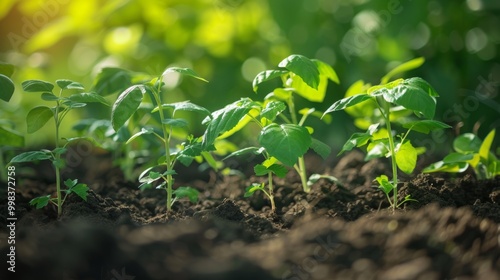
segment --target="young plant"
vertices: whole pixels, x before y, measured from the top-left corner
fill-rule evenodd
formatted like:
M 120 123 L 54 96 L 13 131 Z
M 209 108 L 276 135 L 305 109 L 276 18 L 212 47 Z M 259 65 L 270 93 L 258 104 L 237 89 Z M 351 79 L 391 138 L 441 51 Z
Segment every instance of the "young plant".
M 410 61 L 399 66 L 384 76 L 380 85 L 370 86 L 363 83 L 355 83 L 354 87 L 359 90 L 357 94 L 352 95 L 353 89 L 348 90 L 346 97 L 334 103 L 326 110 L 325 114 L 341 110 L 355 109 L 360 118 L 366 123 L 367 120 L 371 122 L 366 132 L 362 133 L 354 133 L 344 145 L 339 154 L 357 147 L 367 146 L 367 154 L 365 160 L 383 157 L 391 157 L 392 181 L 385 175 L 378 176 L 376 180 L 379 184 L 379 188 L 384 192 L 393 210 L 413 199 L 408 195 L 401 202 L 398 198 L 398 169 L 410 175 L 415 168 L 418 154 L 422 153 L 423 149 L 414 147 L 408 136 L 411 131 L 428 134 L 432 130 L 450 127 L 442 122 L 432 120 L 435 113 L 437 93 L 426 81 L 420 78 L 399 79 L 389 82 L 390 78 L 394 75 L 416 67 L 423 63 L 422 59 Z M 394 134 L 392 123 L 399 123 L 406 131 Z M 413 114 L 418 120 L 409 120 L 408 116 Z M 361 116 L 364 112 L 366 117 Z M 389 197 L 392 192 L 392 199 Z
M 177 111 L 183 111 L 196 112 L 206 116 L 210 117 L 210 113 L 207 109 L 187 101 L 165 104 L 162 101 L 162 91 L 164 84 L 162 80 L 165 75 L 173 72 L 192 77 L 207 82 L 206 80 L 198 76 L 193 70 L 185 68 L 172 67 L 167 69 L 158 77 L 146 82 L 130 86 L 119 95 L 112 108 L 111 121 L 113 127 L 115 131 L 119 131 L 138 110 L 145 97 L 149 94 L 152 98 L 154 109 L 150 112 L 158 115 L 160 123 L 160 129 L 150 126 L 143 126 L 140 131 L 131 136 L 126 143 L 127 145 L 140 136 L 152 135 L 162 143 L 164 149 L 163 154 L 154 166 L 148 168 L 139 176 L 140 186 L 141 189 L 151 187 L 154 182 L 161 181 L 157 188 L 166 190 L 166 208 L 169 212 L 176 200 L 187 196 L 192 202 L 196 202 L 198 197 L 198 191 L 190 187 L 179 187 L 174 191 L 173 189 L 175 172 L 174 167 L 178 161 L 185 165 L 189 165 L 196 156 L 203 156 L 205 151 L 202 147 L 201 140 L 190 135 L 186 137 L 184 142 L 176 146 L 173 145 L 173 136 L 176 131 L 187 126 L 188 122 L 183 119 L 174 117 Z M 165 115 L 170 111 L 171 115 Z
M 60 89 L 57 95 L 53 93 L 55 85 L 49 82 L 37 80 L 27 80 L 22 83 L 22 87 L 25 92 L 32 93 L 40 93 L 43 100 L 55 103 L 53 107 L 43 106 L 43 105 L 35 107 L 29 111 L 26 120 L 28 133 L 34 133 L 40 129 L 52 118 L 55 124 L 55 148 L 51 150 L 44 149 L 39 151 L 32 151 L 23 153 L 16 156 L 10 161 L 9 165 L 16 163 L 29 162 L 34 162 L 42 160 L 50 160 L 54 166 L 55 170 L 56 184 L 56 195 L 54 199 L 51 195 L 35 198 L 29 202 L 39 208 L 46 206 L 50 202 L 57 206 L 58 217 L 62 212 L 62 207 L 68 195 L 73 193 L 86 200 L 88 188 L 85 184 L 78 184 L 76 180 L 66 180 L 64 183 L 67 189 L 61 190 L 61 179 L 60 170 L 65 166 L 65 162 L 62 156 L 66 151 L 66 146 L 72 142 L 78 140 L 78 138 L 65 139 L 66 143 L 61 146 L 60 139 L 60 130 L 62 122 L 69 112 L 74 109 L 84 107 L 88 103 L 96 102 L 108 105 L 107 101 L 102 97 L 92 92 L 89 93 L 83 92 L 84 88 L 80 83 L 62 79 L 55 82 Z M 68 96 L 63 96 L 63 92 L 69 92 Z M 61 192 L 65 192 L 64 198 Z
M 471 133 L 466 133 L 459 136 L 453 141 L 453 149 L 456 151 L 449 154 L 442 160 L 432 164 L 423 170 L 424 173 L 439 172 L 459 173 L 463 172 L 469 168 L 469 165 L 473 169 L 478 179 L 490 179 L 500 175 L 500 160 L 496 157 L 494 153 L 490 151 L 495 135 L 495 129 L 492 129 L 483 141 L 477 136 Z
M 322 102 L 325 96 L 328 80 L 332 80 L 338 83 L 338 77 L 332 68 L 324 62 L 299 55 L 291 55 L 279 63 L 280 69 L 263 71 L 257 75 L 253 81 L 253 89 L 256 93 L 260 85 L 265 82 L 277 78 L 281 78 L 282 87 L 276 88 L 264 98 L 263 102 L 257 102 L 245 97 L 213 113 L 213 119 L 207 120 L 208 126 L 203 139 L 204 146 L 208 147 L 217 139 L 222 139 L 231 135 L 242 128 L 250 122 L 256 123 L 260 128 L 260 133 L 257 140 L 260 146 L 235 152 L 234 154 L 259 151 L 266 159 L 263 163 L 255 166 L 256 175 L 268 175 L 268 191 L 264 193 L 270 198 L 272 204 L 274 204 L 272 192 L 272 175 L 284 176 L 284 166 L 293 167 L 299 174 L 304 192 L 310 192 L 310 187 L 307 178 L 304 154 L 311 148 L 325 159 L 329 155 L 330 149 L 327 145 L 312 137 L 313 128 L 304 126 L 308 116 L 321 117 L 322 113 L 317 111 L 313 108 L 304 108 L 297 111 L 295 101 L 294 93 L 299 95 L 312 102 Z M 264 185 L 248 187 L 246 195 L 250 195 L 257 190 L 265 190 Z M 323 120 L 329 122 L 328 118 Z

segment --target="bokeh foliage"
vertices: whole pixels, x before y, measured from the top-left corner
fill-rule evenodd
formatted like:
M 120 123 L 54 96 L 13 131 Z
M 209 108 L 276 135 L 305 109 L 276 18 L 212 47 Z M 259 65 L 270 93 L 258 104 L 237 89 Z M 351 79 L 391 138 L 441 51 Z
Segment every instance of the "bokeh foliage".
M 377 1 L 356 0 L 344 1 L 316 0 L 112 0 L 3 0 L 0 7 L 0 60 L 17 66 L 13 78 L 17 86 L 25 79 L 40 79 L 51 81 L 62 78 L 78 81 L 90 89 L 97 74 L 103 66 L 115 66 L 150 74 L 159 74 L 168 66 L 190 67 L 208 80 L 209 84 L 185 83 L 167 95 L 168 102 L 190 100 L 211 110 L 217 109 L 242 97 L 253 95 L 251 81 L 259 71 L 275 68 L 278 62 L 292 53 L 300 54 L 325 61 L 334 67 L 341 81 L 340 85 L 330 84 L 324 103 L 308 105 L 323 110 L 336 100 L 340 99 L 351 84 L 360 79 L 376 84 L 388 70 L 400 63 L 419 56 L 425 57 L 427 63 L 405 75 L 425 78 L 440 94 L 436 118 L 454 126 L 461 126 L 461 132 L 468 132 L 478 129 L 478 134 L 483 137 L 493 128 L 500 126 L 500 100 L 499 96 L 500 70 L 499 52 L 500 36 L 500 5 L 498 1 L 477 0 L 457 1 L 405 1 L 401 0 Z M 342 113 L 333 115 L 334 121 L 323 129 L 325 142 L 333 144 L 335 152 L 355 129 L 350 118 Z M 18 91 L 8 105 L 16 110 L 1 110 L 0 118 L 18 120 L 17 129 L 25 131 L 24 117 L 27 111 L 40 101 Z M 82 117 L 109 118 L 109 112 L 100 107 L 90 107 Z M 433 136 L 439 145 L 452 140 L 454 132 L 443 135 Z M 46 135 L 27 138 L 28 145 L 41 141 L 54 141 Z M 263 97 L 268 89 L 262 86 L 257 94 Z M 180 80 L 173 78 L 171 85 L 179 84 Z

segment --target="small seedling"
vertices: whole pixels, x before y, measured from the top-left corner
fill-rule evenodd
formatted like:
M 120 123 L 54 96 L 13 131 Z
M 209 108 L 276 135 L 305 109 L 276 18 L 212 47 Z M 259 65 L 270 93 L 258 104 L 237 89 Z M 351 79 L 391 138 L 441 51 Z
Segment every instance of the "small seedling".
M 167 69 L 158 77 L 143 83 L 133 85 L 129 87 L 121 93 L 115 102 L 112 109 L 111 122 L 115 131 L 119 131 L 139 108 L 144 99 L 148 94 L 152 96 L 153 109 L 150 113 L 156 113 L 159 117 L 160 125 L 160 129 L 150 126 L 141 127 L 141 130 L 136 133 L 129 138 L 126 144 L 130 143 L 141 136 L 151 135 L 158 139 L 162 144 L 164 148 L 164 155 L 158 159 L 157 164 L 148 168 L 139 176 L 140 188 L 143 189 L 151 187 L 154 182 L 161 181 L 156 189 L 165 189 L 166 193 L 166 208 L 169 212 L 176 200 L 187 196 L 192 202 L 196 202 L 198 197 L 198 191 L 190 187 L 179 187 L 174 192 L 173 188 L 175 171 L 174 166 L 178 161 L 185 165 L 189 165 L 196 156 L 200 156 L 206 155 L 201 143 L 201 139 L 193 137 L 192 135 L 187 136 L 184 142 L 174 147 L 173 144 L 173 138 L 174 130 L 181 129 L 188 125 L 188 121 L 174 116 L 177 111 L 183 111 L 196 112 L 206 116 L 210 117 L 210 113 L 207 109 L 187 101 L 165 104 L 162 101 L 162 91 L 164 84 L 162 80 L 165 75 L 173 72 L 192 77 L 207 82 L 206 80 L 198 76 L 193 70 L 185 68 L 172 67 Z M 166 113 L 171 111 L 171 115 L 167 118 Z
M 23 153 L 16 156 L 10 161 L 9 165 L 16 163 L 29 162 L 34 162 L 42 160 L 50 160 L 54 166 L 55 170 L 56 184 L 56 195 L 54 199 L 51 195 L 35 198 L 29 202 L 38 208 L 42 208 L 51 202 L 57 206 L 58 217 L 62 212 L 62 207 L 68 194 L 74 193 L 86 201 L 88 187 L 84 184 L 78 184 L 76 180 L 67 180 L 64 182 L 67 188 L 66 190 L 61 190 L 61 179 L 60 170 L 65 166 L 65 162 L 61 155 L 67 151 L 66 146 L 70 143 L 80 138 L 65 139 L 66 143 L 62 146 L 60 144 L 60 129 L 62 122 L 68 113 L 74 109 L 84 107 L 88 103 L 96 102 L 108 105 L 107 101 L 102 97 L 92 92 L 89 93 L 83 92 L 84 88 L 80 83 L 62 79 L 55 82 L 60 89 L 57 95 L 53 93 L 54 88 L 54 84 L 45 81 L 35 80 L 27 80 L 22 83 L 22 87 L 24 91 L 29 93 L 33 92 L 40 93 L 43 100 L 56 103 L 53 107 L 43 106 L 37 106 L 30 110 L 26 118 L 28 133 L 34 133 L 40 129 L 52 118 L 55 124 L 55 148 L 51 150 L 32 151 Z M 69 96 L 63 96 L 63 92 L 69 92 Z M 65 192 L 65 197 L 60 193 Z
M 460 173 L 466 171 L 470 166 L 474 171 L 478 179 L 490 179 L 500 175 L 500 160 L 496 157 L 494 153 L 490 151 L 495 135 L 495 129 L 492 129 L 486 137 L 483 142 L 479 137 L 472 133 L 466 133 L 459 136 L 453 141 L 453 149 L 456 151 L 449 154 L 442 160 L 432 164 L 423 170 L 424 173 L 439 172 Z
M 309 116 L 321 117 L 323 113 L 317 111 L 313 108 L 303 108 L 297 112 L 294 97 L 294 92 L 312 102 L 322 102 L 325 96 L 328 79 L 338 83 L 338 77 L 332 68 L 324 62 L 299 55 L 291 55 L 278 64 L 281 69 L 263 71 L 256 76 L 253 82 L 253 89 L 256 93 L 260 85 L 265 82 L 277 78 L 281 78 L 282 87 L 276 88 L 264 98 L 263 102 L 257 102 L 245 97 L 213 113 L 213 119 L 207 120 L 208 126 L 203 141 L 204 145 L 209 146 L 217 139 L 225 138 L 242 128 L 250 122 L 256 123 L 261 129 L 258 138 L 259 147 L 253 147 L 254 151 L 261 151 L 266 159 L 265 163 L 258 165 L 258 168 L 266 167 L 266 171 L 262 170 L 256 173 L 263 175 L 268 174 L 269 178 L 267 197 L 272 197 L 272 174 L 281 175 L 283 168 L 279 167 L 279 171 L 273 170 L 278 162 L 286 166 L 293 167 L 298 173 L 301 179 L 303 190 L 309 192 L 310 186 L 307 182 L 307 178 L 304 154 L 311 148 L 325 159 L 330 153 L 330 147 L 310 135 L 315 131 L 312 127 L 306 127 L 305 122 Z M 264 186 L 259 187 L 253 185 L 249 190 L 263 190 Z M 323 120 L 329 122 L 329 117 Z
M 412 173 L 416 166 L 417 156 L 425 150 L 413 146 L 408 136 L 410 132 L 414 131 L 427 134 L 431 131 L 437 129 L 449 128 L 449 126 L 441 122 L 432 120 L 435 113 L 437 93 L 426 81 L 420 78 L 399 79 L 388 82 L 393 75 L 419 66 L 424 60 L 416 59 L 401 65 L 384 76 L 380 85 L 372 86 L 355 83 L 355 87 L 360 90 L 357 94 L 351 95 L 352 91 L 348 91 L 348 96 L 334 103 L 326 110 L 325 114 L 341 110 L 348 110 L 351 106 L 362 105 L 356 108 L 358 116 L 364 120 L 372 120 L 366 132 L 362 133 L 354 133 L 342 148 L 339 154 L 357 147 L 367 146 L 366 160 L 383 157 L 391 157 L 392 181 L 385 175 L 378 176 L 376 180 L 379 184 L 379 188 L 384 192 L 393 211 L 404 203 L 413 200 L 408 194 L 401 202 L 398 198 L 398 169 L 408 174 Z M 394 134 L 391 123 L 398 123 L 408 130 L 402 133 Z M 407 116 L 414 114 L 419 120 L 408 121 Z M 394 197 L 390 198 L 391 191 Z M 363 111 L 366 117 L 362 117 Z M 385 125 L 385 129 L 380 127 Z

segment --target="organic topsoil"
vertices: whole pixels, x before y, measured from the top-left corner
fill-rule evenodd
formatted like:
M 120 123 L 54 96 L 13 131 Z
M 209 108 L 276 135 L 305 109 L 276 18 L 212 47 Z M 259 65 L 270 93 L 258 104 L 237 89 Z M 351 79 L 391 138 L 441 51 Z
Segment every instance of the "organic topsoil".
M 269 279 L 358 279 L 362 280 L 377 279 L 393 280 L 400 279 L 469 279 L 500 280 L 500 178 L 478 181 L 471 172 L 460 174 L 419 174 L 419 169 L 411 176 L 400 175 L 399 198 L 409 195 L 418 201 L 408 202 L 395 212 L 389 209 L 386 197 L 375 185 L 372 179 L 381 174 L 391 175 L 386 159 L 363 162 L 363 155 L 355 150 L 338 160 L 325 162 L 312 155 L 306 157 L 309 174 L 318 173 L 333 176 L 339 181 L 322 179 L 313 185 L 310 193 L 303 193 L 298 175 L 293 170 L 283 179 L 275 178 L 277 212 L 271 214 L 269 201 L 260 192 L 249 198 L 244 197 L 245 188 L 255 182 L 262 182 L 265 178 L 253 176 L 252 161 L 228 162 L 231 167 L 241 171 L 244 176 L 224 175 L 209 170 L 200 172 L 197 166 L 178 167 L 175 186 L 193 186 L 201 192 L 197 205 L 185 200 L 178 201 L 170 213 L 165 213 L 165 191 L 152 189 L 140 192 L 138 183 L 125 180 L 121 170 L 112 166 L 112 159 L 106 154 L 90 155 L 81 166 L 70 175 L 91 188 L 86 202 L 75 196 L 69 197 L 59 220 L 55 208 L 34 209 L 29 203 L 32 198 L 54 192 L 53 169 L 42 164 L 32 166 L 33 172 L 17 177 L 15 246 L 16 260 L 15 273 L 3 268 L 0 279 L 172 279 L 176 280 Z M 1 254 L 5 259 L 10 248 L 6 241 L 9 234 L 6 224 L 1 227 Z M 7 205 L 0 213 L 2 222 L 7 223 Z M 2 188 L 1 201 L 7 201 L 6 188 Z M 18 175 L 23 169 L 17 166 Z

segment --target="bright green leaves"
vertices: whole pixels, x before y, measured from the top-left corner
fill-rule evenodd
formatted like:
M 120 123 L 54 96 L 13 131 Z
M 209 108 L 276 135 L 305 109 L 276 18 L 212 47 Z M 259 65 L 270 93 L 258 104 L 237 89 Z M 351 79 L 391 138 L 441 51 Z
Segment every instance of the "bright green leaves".
M 32 151 L 28 152 L 22 153 L 12 158 L 9 164 L 19 163 L 26 162 L 32 162 L 42 160 L 47 160 L 52 158 L 51 154 L 43 151 Z
M 25 92 L 52 92 L 54 85 L 51 83 L 39 80 L 29 80 L 22 82 L 22 87 Z
M 330 106 L 324 113 L 324 115 L 331 112 L 347 109 L 345 108 L 350 107 L 362 102 L 363 102 L 369 99 L 372 99 L 372 97 L 366 94 L 357 94 L 359 95 L 354 95 L 337 101 Z
M 297 161 L 299 157 L 303 156 L 312 144 L 312 139 L 307 129 L 301 126 L 292 124 L 285 124 L 279 125 L 274 123 L 263 128 L 258 139 L 259 143 L 266 149 L 269 154 L 288 166 L 293 166 Z
M 128 119 L 135 113 L 142 101 L 146 92 L 146 87 L 143 85 L 133 85 L 120 94 L 118 98 L 115 102 L 112 108 L 111 119 L 113 127 L 116 131 L 123 126 Z
M 206 116 L 210 116 L 211 113 L 205 108 L 195 104 L 188 101 L 181 101 L 183 102 L 179 102 L 167 104 L 162 104 L 161 107 L 163 109 L 173 109 L 173 114 L 174 116 L 177 111 L 185 111 L 196 112 Z M 158 106 L 151 112 L 155 112 L 159 110 L 159 106 Z
M 404 80 L 399 80 L 383 85 L 373 87 L 367 91 L 372 97 L 382 96 L 386 102 L 402 106 L 407 109 L 411 110 L 418 114 L 420 112 L 425 118 L 433 119 L 436 107 L 436 101 L 434 97 L 438 96 L 434 89 L 423 79 L 417 77 Z
M 466 133 L 459 136 L 454 140 L 453 145 L 454 153 L 450 153 L 442 160 L 432 164 L 424 169 L 423 172 L 429 173 L 434 172 L 442 172 L 457 173 L 464 172 L 470 166 L 472 167 L 476 175 L 480 179 L 488 179 L 500 175 L 500 161 L 490 149 L 494 139 L 495 133 L 495 129 L 494 129 L 488 133 L 483 142 L 475 135 L 471 133 Z
M 395 157 L 398 168 L 402 171 L 408 174 L 412 173 L 416 166 L 417 158 L 417 151 L 410 142 L 411 141 L 406 141 L 402 144 L 400 143 L 396 149 L 396 152 Z
M 405 128 L 409 128 L 407 129 L 427 134 L 432 131 L 435 130 L 440 129 L 451 128 L 451 126 L 441 122 L 433 120 L 418 120 L 416 121 L 408 122 L 401 125 Z
M 250 111 L 254 107 L 258 104 L 248 98 L 244 98 L 240 100 L 228 105 L 225 107 L 212 113 L 212 118 L 208 120 L 204 120 L 209 123 L 203 137 L 203 146 L 206 148 L 210 147 L 221 134 L 230 130 L 237 126 L 240 122 Z
M 46 196 L 42 196 L 34 198 L 29 202 L 29 204 L 36 207 L 36 209 L 40 209 L 46 206 L 47 206 L 51 199 L 51 196 L 49 195 L 44 195 Z
M 65 191 L 67 196 L 68 194 L 74 193 L 79 196 L 82 200 L 87 201 L 87 197 L 89 188 L 86 184 L 78 183 L 78 179 L 70 180 L 72 179 L 67 179 L 64 183 L 67 188 Z
M 95 80 L 93 87 L 97 94 L 104 96 L 110 95 L 116 92 L 119 92 L 124 90 L 132 85 L 132 73 L 126 70 L 119 68 L 115 68 L 110 67 L 101 69 Z
M 162 76 L 166 74 L 174 72 L 179 73 L 183 75 L 192 77 L 205 82 L 209 82 L 207 80 L 199 76 L 194 70 L 187 68 L 173 67 L 169 67 L 171 68 L 167 68 L 163 73 Z
M 297 75 L 308 85 L 312 88 L 317 89 L 320 81 L 319 77 L 320 73 L 315 63 L 306 57 L 301 55 L 290 55 L 290 56 L 281 61 L 278 65 L 280 67 L 285 68 L 291 72 L 295 73 Z
M 256 92 L 260 84 L 269 80 L 280 77 L 282 80 L 286 89 L 290 89 L 312 102 L 322 102 L 324 99 L 328 80 L 331 80 L 337 83 L 339 82 L 338 76 L 330 65 L 318 60 L 306 58 L 305 56 L 293 54 L 286 58 L 279 63 L 278 67 L 286 69 L 272 70 L 267 70 L 260 73 L 253 79 L 253 90 Z
M 266 175 L 270 173 L 275 174 L 279 177 L 284 178 L 288 172 L 288 169 L 284 166 L 279 164 L 273 163 L 275 164 L 268 165 L 264 163 L 265 164 L 258 164 L 254 167 L 254 171 L 257 176 L 262 176 Z
M 275 78 L 280 77 L 288 73 L 288 71 L 282 70 L 266 70 L 257 74 L 252 83 L 253 89 L 256 92 L 258 89 L 259 84 L 263 83 L 264 82 Z
M 27 132 L 29 133 L 33 133 L 37 131 L 45 125 L 48 121 L 50 119 L 54 117 L 54 114 L 52 109 L 48 107 L 44 106 L 37 106 L 30 110 L 26 118 L 27 124 Z
M 10 64 L 0 63 L 0 99 L 6 102 L 8 102 L 11 98 L 15 90 L 15 87 L 13 82 L 10 77 L 11 77 L 14 71 L 14 66 Z
M 109 104 L 107 100 L 101 96 L 95 93 L 89 92 L 91 93 L 79 93 L 73 94 L 67 98 L 74 103 L 100 103 L 104 105 L 109 106 Z M 72 87 L 68 87 L 69 90 Z
M 195 189 L 191 187 L 183 186 L 181 187 L 179 187 L 173 191 L 173 193 L 175 196 L 176 200 L 179 199 L 187 197 L 190 201 L 192 203 L 196 203 L 198 200 L 199 192 Z

